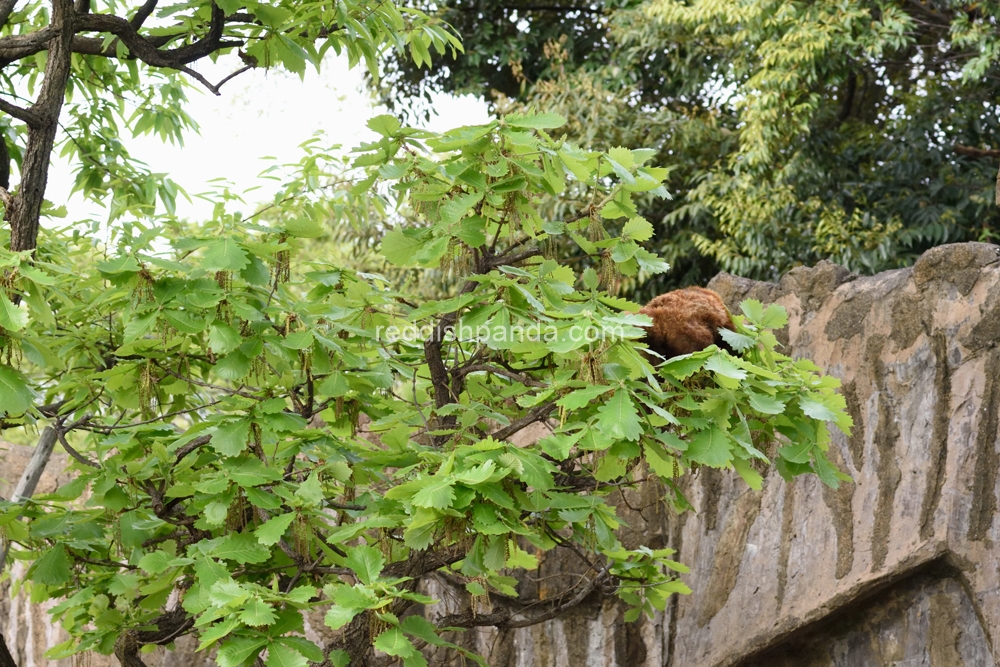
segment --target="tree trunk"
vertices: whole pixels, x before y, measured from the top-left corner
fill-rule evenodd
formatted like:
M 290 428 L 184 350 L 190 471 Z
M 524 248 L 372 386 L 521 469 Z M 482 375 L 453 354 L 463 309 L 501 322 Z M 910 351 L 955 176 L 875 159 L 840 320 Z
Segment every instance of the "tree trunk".
M 53 0 L 52 27 L 56 30 L 48 49 L 45 75 L 38 98 L 31 110 L 37 117 L 29 126 L 28 138 L 21 168 L 21 182 L 5 216 L 10 226 L 10 250 L 15 251 L 27 251 L 36 248 L 39 226 L 40 212 L 46 189 L 49 164 L 58 127 L 58 120 L 65 97 L 65 92 L 71 69 L 73 29 L 73 9 L 72 0 Z

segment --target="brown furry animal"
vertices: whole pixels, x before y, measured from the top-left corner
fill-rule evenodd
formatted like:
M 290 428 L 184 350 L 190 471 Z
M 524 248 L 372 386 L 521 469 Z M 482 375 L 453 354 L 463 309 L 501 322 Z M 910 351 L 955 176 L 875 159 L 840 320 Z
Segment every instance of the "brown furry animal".
M 702 350 L 712 344 L 732 352 L 719 333 L 720 328 L 735 330 L 730 314 L 718 294 L 711 290 L 699 287 L 688 287 L 657 296 L 638 311 L 652 318 L 653 323 L 643 340 L 649 348 L 666 359 Z

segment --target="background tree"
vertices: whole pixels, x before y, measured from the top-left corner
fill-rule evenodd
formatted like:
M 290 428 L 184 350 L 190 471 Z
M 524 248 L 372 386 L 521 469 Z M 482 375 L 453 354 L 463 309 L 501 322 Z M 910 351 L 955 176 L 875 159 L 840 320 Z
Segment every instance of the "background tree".
M 518 100 L 558 111 L 569 118 L 569 137 L 596 147 L 651 145 L 659 151 L 659 160 L 674 167 L 666 187 L 678 196 L 671 202 L 656 202 L 642 210 L 656 225 L 658 251 L 675 266 L 672 273 L 647 283 L 640 293 L 645 297 L 679 283 L 704 282 L 719 269 L 770 280 L 792 266 L 828 258 L 865 273 L 907 264 L 929 246 L 946 242 L 996 239 L 999 212 L 992 206 L 998 147 L 998 51 L 1000 3 L 857 1 L 836 5 L 757 0 L 735 6 L 695 1 L 650 0 L 627 7 L 590 4 L 605 13 L 605 21 L 590 20 L 592 36 L 606 26 L 602 47 L 583 60 L 573 48 L 559 49 L 556 39 L 547 49 L 525 53 L 523 69 L 544 73 L 527 82 Z M 484 24 L 476 33 L 462 35 L 473 48 L 488 52 L 495 32 Z M 458 74 L 429 82 L 450 89 L 473 91 Z M 530 32 L 527 22 L 513 24 Z
M 439 636 L 440 628 L 521 627 L 556 617 L 597 590 L 617 595 L 629 606 L 628 619 L 663 608 L 669 594 L 686 591 L 668 549 L 624 548 L 615 535 L 620 522 L 607 494 L 648 479 L 684 506 L 677 478 L 696 465 L 733 468 L 754 488 L 769 461 L 786 477 L 812 472 L 832 486 L 842 478 L 826 457 L 831 428 L 850 429 L 835 382 L 808 362 L 780 356 L 772 330 L 787 322 L 783 309 L 748 301 L 727 340 L 740 357 L 712 348 L 653 367 L 635 343 L 647 321 L 615 293 L 623 277 L 662 273 L 668 266 L 644 245 L 655 231 L 636 206 L 665 194 L 653 150 L 587 151 L 553 136 L 565 121 L 555 113 L 519 114 L 437 135 L 405 127 L 388 115 L 369 122 L 377 137 L 347 163 L 314 143 L 274 200 L 247 214 L 245 202 L 222 189 L 210 221 L 179 221 L 171 209 L 177 188 L 130 162 L 116 129 L 124 125 L 176 139 L 190 123 L 182 111 L 185 76 L 218 90 L 187 66 L 188 59 L 240 48 L 245 66 L 279 64 L 297 72 L 333 47 L 375 68 L 381 48 L 405 49 L 422 61 L 456 42 L 441 24 L 393 5 L 184 3 L 102 7 L 123 17 L 57 1 L 50 16 L 40 3 L 11 14 L 0 46 L 23 54 L 10 64 L 7 98 L 30 96 L 40 61 L 45 67 L 35 103 L 4 106 L 19 124 L 8 135 L 21 184 L 7 197 L 8 225 L 0 234 L 0 431 L 43 429 L 44 444 L 57 441 L 73 457 L 74 479 L 51 495 L 0 502 L 0 523 L 12 558 L 30 563 L 25 581 L 35 599 L 58 599 L 51 612 L 72 637 L 49 651 L 54 658 L 84 651 L 114 652 L 125 667 L 142 667 L 141 651 L 193 633 L 221 665 L 426 665 L 420 649 L 433 644 L 482 660 Z M 77 188 L 108 207 L 109 220 L 41 224 L 46 169 L 61 119 L 67 119 L 64 149 L 79 160 Z M 444 283 L 434 295 L 415 294 L 358 259 L 359 271 L 329 260 L 310 240 L 347 225 L 374 231 L 395 279 L 432 270 Z M 517 577 L 557 548 L 573 551 L 588 564 L 587 575 L 562 595 L 532 606 L 517 602 Z M 421 584 L 441 572 L 466 587 L 461 607 L 438 619 Z M 319 647 L 302 636 L 304 611 L 320 609 L 336 638 Z M 516 447 L 508 439 L 537 421 L 551 425 L 552 436 Z M 545 253 L 571 244 L 587 262 L 561 263 Z M 133 94 L 160 106 L 128 110 Z M 574 214 L 553 218 L 552 202 Z

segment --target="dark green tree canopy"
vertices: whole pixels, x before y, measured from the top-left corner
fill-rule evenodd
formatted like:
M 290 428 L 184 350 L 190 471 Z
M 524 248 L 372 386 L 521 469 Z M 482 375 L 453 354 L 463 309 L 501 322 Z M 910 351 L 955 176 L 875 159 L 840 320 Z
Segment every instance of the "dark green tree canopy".
M 500 97 L 521 98 L 532 83 L 547 75 L 553 64 L 546 46 L 557 42 L 561 48 L 562 63 L 571 68 L 607 63 L 612 55 L 612 43 L 608 36 L 609 10 L 637 4 L 632 0 L 613 0 L 609 2 L 511 0 L 500 2 L 473 0 L 440 3 L 421 0 L 417 5 L 441 18 L 463 36 L 464 53 L 454 57 L 443 57 L 428 65 L 403 57 L 387 59 L 382 89 L 384 98 L 392 110 L 404 115 L 414 113 L 414 104 L 428 114 L 434 111 L 420 101 L 430 102 L 431 91 L 478 95 L 494 101 Z
M 597 47 L 582 58 L 569 25 L 546 23 L 546 47 L 520 56 L 542 75 L 529 81 L 517 95 L 521 102 L 559 110 L 570 119 L 569 135 L 597 146 L 651 144 L 674 169 L 666 185 L 677 197 L 643 210 L 656 223 L 658 250 L 675 265 L 672 273 L 647 285 L 643 294 L 655 293 L 674 283 L 703 282 L 720 268 L 755 277 L 772 278 L 792 266 L 828 258 L 865 273 L 906 264 L 929 246 L 946 242 L 996 239 L 1000 213 L 993 204 L 1000 145 L 999 3 L 853 1 L 837 4 L 754 0 L 734 5 L 702 1 L 649 0 L 629 7 L 603 6 L 608 21 L 580 18 Z M 485 52 L 502 48 L 504 39 L 485 24 L 464 24 L 466 42 Z M 446 72 L 426 82 L 446 90 L 467 90 L 462 74 Z M 540 38 L 522 23 L 527 33 L 518 37 L 526 46 Z M 566 30 L 568 49 L 557 49 L 560 28 Z

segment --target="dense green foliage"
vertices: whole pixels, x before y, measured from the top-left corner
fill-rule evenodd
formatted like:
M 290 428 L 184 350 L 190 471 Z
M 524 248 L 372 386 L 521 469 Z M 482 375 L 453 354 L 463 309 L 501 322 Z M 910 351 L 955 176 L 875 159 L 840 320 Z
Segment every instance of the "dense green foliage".
M 523 55 L 523 70 L 543 73 L 527 82 L 521 100 L 568 116 L 570 138 L 597 147 L 645 145 L 657 148 L 659 160 L 674 167 L 666 187 L 678 196 L 671 202 L 653 202 L 642 211 L 657 226 L 657 250 L 676 267 L 672 274 L 644 286 L 641 295 L 655 294 L 669 284 L 705 281 L 720 268 L 747 276 L 772 279 L 792 266 L 828 258 L 865 273 L 907 264 L 928 246 L 946 242 L 995 239 L 1000 221 L 993 194 L 1000 146 L 1000 58 L 997 2 L 890 2 L 800 3 L 783 0 L 732 2 L 652 0 L 625 9 L 598 3 L 589 6 L 606 10 L 609 47 L 594 49 L 590 58 L 581 59 L 575 48 L 532 51 Z M 497 34 L 486 27 L 462 35 L 470 51 L 488 52 Z M 476 91 L 458 73 L 454 78 L 429 82 L 449 90 Z M 546 35 L 557 33 L 562 24 L 546 24 Z
M 642 165 L 650 151 L 584 152 L 546 137 L 562 119 L 545 115 L 517 117 L 436 136 L 402 128 L 388 115 L 370 123 L 384 136 L 354 160 L 360 182 L 347 197 L 385 196 L 384 207 L 418 210 L 425 223 L 393 229 L 383 239 L 382 252 L 393 265 L 434 267 L 447 262 L 465 277 L 455 297 L 415 304 L 383 279 L 315 261 L 299 265 L 296 250 L 329 220 L 301 217 L 298 206 L 264 226 L 219 209 L 218 219 L 199 227 L 118 225 L 106 259 L 85 235 L 47 234 L 34 264 L 8 253 L 8 294 L 0 296 L 0 320 L 12 365 L 1 367 L 0 402 L 11 420 L 32 407 L 34 390 L 61 405 L 59 425 L 87 433 L 79 477 L 55 494 L 8 507 L 0 523 L 34 563 L 29 573 L 35 597 L 70 596 L 52 610 L 76 638 L 52 654 L 114 649 L 125 629 L 147 626 L 170 616 L 171 595 L 180 592 L 180 617 L 192 620 L 204 648 L 219 644 L 222 667 L 243 664 L 266 648 L 269 666 L 320 660 L 321 649 L 288 634 L 301 629 L 301 609 L 321 606 L 332 629 L 356 624 L 333 649 L 333 664 L 365 664 L 370 646 L 424 665 L 412 642 L 440 642 L 430 624 L 401 613 L 430 599 L 413 591 L 420 578 L 444 566 L 464 577 L 474 598 L 493 590 L 513 596 L 517 570 L 536 566 L 538 554 L 568 543 L 595 560 L 596 576 L 579 590 L 608 584 L 638 612 L 661 609 L 669 593 L 684 590 L 668 551 L 625 550 L 614 536 L 620 521 L 604 497 L 612 489 L 653 473 L 677 493 L 675 478 L 694 464 L 735 468 L 752 486 L 760 487 L 759 464 L 774 458 L 785 476 L 812 471 L 834 486 L 838 477 L 826 457 L 828 420 L 849 428 L 836 381 L 776 353 L 769 329 L 786 324 L 782 309 L 748 302 L 740 332 L 726 336 L 745 356 L 739 359 L 714 348 L 653 368 L 634 348 L 643 318 L 600 286 L 623 272 L 666 268 L 639 244 L 653 233 L 650 223 L 629 214 L 633 193 L 658 189 L 663 170 Z M 597 206 L 574 223 L 541 220 L 533 201 L 569 188 L 588 190 Z M 587 253 L 606 251 L 603 276 L 544 259 L 536 246 L 552 236 L 568 236 Z M 503 441 L 528 424 L 552 415 L 559 423 L 552 436 L 518 447 Z M 459 336 L 393 340 L 392 327 L 424 326 L 439 335 L 452 325 Z M 601 232 L 603 218 L 629 217 L 619 237 Z M 306 195 L 301 177 L 277 201 Z M 479 624 L 486 617 L 457 617 L 443 625 Z M 529 614 L 507 613 L 507 624 L 532 622 Z M 531 325 L 542 327 L 542 340 L 531 340 Z M 10 297 L 22 297 L 28 310 L 14 307 Z
M 436 644 L 482 661 L 439 636 L 440 628 L 522 627 L 559 615 L 596 590 L 618 595 L 631 619 L 664 607 L 669 594 L 687 590 L 668 549 L 626 548 L 615 536 L 621 521 L 608 497 L 616 489 L 656 483 L 679 509 L 686 505 L 678 479 L 696 465 L 732 469 L 757 489 L 770 462 L 784 478 L 811 472 L 833 487 L 843 478 L 826 458 L 833 428 L 850 431 L 837 383 L 807 361 L 781 356 L 772 330 L 787 324 L 783 309 L 748 301 L 726 339 L 738 357 L 713 347 L 654 366 L 637 342 L 649 320 L 617 294 L 623 280 L 645 281 L 670 267 L 647 247 L 656 229 L 638 210 L 665 195 L 666 170 L 648 149 L 585 150 L 559 136 L 565 119 L 554 113 L 509 114 L 485 125 L 432 135 L 379 115 L 368 124 L 378 137 L 344 161 L 313 143 L 281 191 L 254 212 L 229 191 L 219 191 L 211 220 L 183 222 L 172 214 L 176 188 L 130 161 L 117 130 L 123 123 L 174 140 L 192 123 L 183 112 L 184 53 L 208 29 L 206 56 L 243 48 L 243 60 L 299 71 L 331 48 L 374 66 L 382 49 L 392 47 L 424 62 L 453 42 L 446 27 L 390 4 L 260 3 L 180 3 L 159 8 L 160 24 L 140 36 L 141 8 L 126 25 L 57 3 L 52 25 L 36 3 L 13 15 L 9 30 L 53 30 L 39 99 L 31 108 L 2 107 L 30 129 L 9 134 L 21 182 L 14 195 L 3 191 L 8 226 L 0 232 L 0 430 L 28 433 L 50 427 L 74 461 L 74 479 L 53 494 L 0 504 L 0 526 L 35 600 L 57 600 L 52 612 L 72 638 L 49 652 L 55 658 L 85 651 L 114 652 L 125 667 L 141 667 L 140 651 L 193 633 L 221 666 L 426 665 L 420 648 Z M 80 162 L 79 190 L 108 206 L 107 221 L 82 221 L 47 204 L 42 210 L 69 218 L 31 229 L 30 202 L 45 186 L 36 162 L 62 112 L 70 118 L 64 145 Z M 558 549 L 570 549 L 590 565 L 587 575 L 560 597 L 517 603 L 518 576 Z M 435 626 L 419 612 L 436 604 L 420 586 L 441 571 L 467 591 Z M 344 228 L 376 237 L 380 258 L 363 255 L 348 266 L 317 239 L 340 239 Z M 305 612 L 318 609 L 336 638 L 322 647 L 302 637 Z M 21 60 L 11 86 L 29 88 L 37 71 Z M 552 434 L 538 440 L 516 436 L 536 422 L 549 425 Z M 70 83 L 66 107 L 50 85 L 62 72 Z M 431 274 L 437 289 L 410 289 Z M 7 35 L 0 48 L 26 42 Z M 558 261 L 570 246 L 577 260 Z

